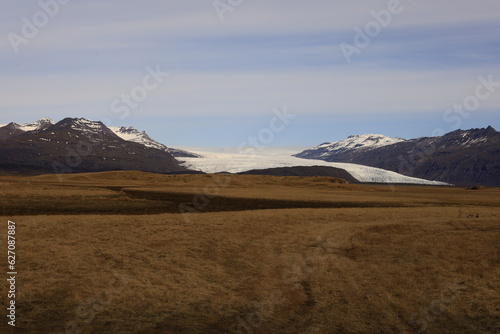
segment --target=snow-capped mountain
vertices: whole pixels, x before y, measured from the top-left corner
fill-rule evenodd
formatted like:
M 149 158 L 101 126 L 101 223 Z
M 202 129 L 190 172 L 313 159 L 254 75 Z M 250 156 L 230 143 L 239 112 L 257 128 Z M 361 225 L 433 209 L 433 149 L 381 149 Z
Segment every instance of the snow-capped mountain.
M 160 143 L 153 139 L 144 131 L 140 131 L 133 127 L 109 127 L 113 132 L 121 138 L 125 140 L 141 144 L 147 147 L 153 148 L 168 152 L 175 157 L 197 157 L 197 155 L 186 151 L 167 147 L 166 145 Z
M 145 131 L 141 132 L 133 127 L 109 127 L 113 132 L 121 138 L 125 140 L 142 144 L 148 147 L 155 148 L 161 150 L 166 150 L 167 148 L 166 146 L 154 140 L 147 135 Z
M 92 121 L 82 118 L 66 118 L 54 124 L 44 120 L 30 124 L 15 127 L 18 132 L 0 141 L 0 170 L 12 172 L 41 173 L 54 172 L 58 173 L 77 172 L 90 172 L 116 170 L 137 170 L 162 173 L 186 171 L 170 153 L 141 144 L 124 140 L 118 136 L 100 121 Z M 5 132 L 11 127 L 12 123 L 0 129 Z
M 331 162 L 344 162 L 376 167 L 397 172 L 409 176 L 440 181 L 460 185 L 471 185 L 500 186 L 500 133 L 490 126 L 481 129 L 457 130 L 438 137 L 425 137 L 408 140 L 404 140 L 394 143 L 380 146 L 356 147 L 345 150 L 328 150 L 321 146 L 302 152 L 294 156 L 309 159 L 319 159 Z
M 26 132 L 44 130 L 55 123 L 50 118 L 43 118 L 33 123 L 26 123 L 20 124 L 12 122 L 8 124 L 4 125 L 0 125 L 0 140 L 9 138 L 15 136 L 19 135 Z
M 44 118 L 32 123 L 27 123 L 21 124 L 11 123 L 18 127 L 21 131 L 26 131 L 24 132 L 30 131 L 43 130 L 54 124 L 55 124 L 53 120 L 49 118 Z
M 302 159 L 291 156 L 289 150 L 285 148 L 278 148 L 268 147 L 261 150 L 240 150 L 236 148 L 232 150 L 228 148 L 222 149 L 206 149 L 187 148 L 192 152 L 199 154 L 199 158 L 183 158 L 183 165 L 188 168 L 202 171 L 208 173 L 214 173 L 223 172 L 238 173 L 258 169 L 301 166 L 322 166 L 333 167 L 345 170 L 353 177 L 360 182 L 389 183 L 421 184 L 424 185 L 445 185 L 445 183 L 410 177 L 393 172 L 377 168 L 348 163 L 340 163 L 328 162 L 320 160 Z
M 343 154 L 349 154 L 351 153 L 365 151 L 384 146 L 393 144 L 404 141 L 406 140 L 398 137 L 394 138 L 378 134 L 365 134 L 361 135 L 351 135 L 345 140 L 329 143 L 331 142 L 323 143 L 318 146 L 295 155 L 295 157 L 313 159 L 322 159 L 330 157 L 334 155 Z
M 269 149 L 263 152 L 253 149 L 234 152 L 230 150 L 217 151 L 172 149 L 154 140 L 145 133 L 131 127 L 115 127 L 111 129 L 101 122 L 92 121 L 82 118 L 66 118 L 54 124 L 52 120 L 46 118 L 35 122 L 22 124 L 12 123 L 0 127 L 0 171 L 23 171 L 32 173 L 53 172 L 54 164 L 66 171 L 88 172 L 110 170 L 138 170 L 164 173 L 173 172 L 184 172 L 191 168 L 207 172 L 229 172 L 236 173 L 267 168 L 325 166 L 345 170 L 355 179 L 362 182 L 433 184 L 444 184 L 500 186 L 500 133 L 491 127 L 481 129 L 457 130 L 440 137 L 425 137 L 407 140 L 379 135 L 355 135 L 334 143 L 327 143 L 291 156 L 296 151 Z M 182 166 L 173 156 L 182 157 Z
M 100 137 L 112 131 L 116 135 L 124 140 L 144 145 L 145 147 L 158 149 L 166 152 L 175 157 L 197 157 L 197 155 L 183 150 L 168 147 L 149 137 L 145 131 L 140 132 L 133 127 L 107 127 L 101 122 L 91 121 L 84 118 L 68 118 L 67 121 L 58 125 L 59 128 L 64 127 L 82 132 L 92 141 L 99 141 Z M 48 118 L 43 118 L 35 122 L 20 124 L 14 122 L 4 125 L 0 125 L 0 140 L 16 136 L 29 132 L 40 131 L 44 130 L 53 125 L 56 125 L 54 121 Z
M 50 127 L 50 135 L 54 132 L 58 132 L 64 133 L 66 138 L 72 140 L 79 140 L 84 142 L 97 143 L 108 141 L 114 141 L 116 136 L 106 125 L 99 121 L 93 121 L 83 118 L 66 118 Z

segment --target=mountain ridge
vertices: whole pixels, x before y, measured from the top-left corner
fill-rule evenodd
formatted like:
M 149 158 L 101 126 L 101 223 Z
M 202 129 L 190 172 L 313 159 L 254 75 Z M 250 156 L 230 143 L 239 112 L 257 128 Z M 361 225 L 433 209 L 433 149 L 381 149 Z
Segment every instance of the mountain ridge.
M 120 137 L 125 140 L 134 142 L 142 144 L 148 147 L 154 148 L 165 151 L 169 153 L 175 157 L 198 157 L 198 155 L 184 150 L 167 147 L 167 146 L 153 139 L 144 131 L 141 132 L 134 127 L 126 127 L 123 126 L 119 127 L 109 127 L 114 133 Z
M 43 130 L 52 125 L 55 124 L 54 121 L 49 118 L 43 118 L 39 120 L 32 123 L 21 123 L 21 124 L 13 122 L 4 125 L 0 125 L 0 140 L 10 138 L 10 137 L 19 135 L 25 132 L 34 131 L 38 131 Z
M 90 172 L 120 170 L 139 170 L 149 172 L 165 173 L 187 171 L 170 153 L 138 143 L 122 139 L 100 121 L 91 121 L 84 118 L 72 118 L 68 117 L 54 124 L 41 124 L 47 122 L 38 122 L 41 127 L 31 126 L 29 131 L 19 131 L 6 138 L 0 140 L 0 170 L 14 172 L 18 169 L 25 171 L 32 170 L 33 173 L 50 172 L 62 173 L 69 172 Z M 15 127 L 10 123 L 0 129 L 0 131 Z
M 397 143 L 398 142 L 405 141 L 405 139 L 397 137 L 389 137 L 378 134 L 364 134 L 360 135 L 354 135 L 348 136 L 345 140 L 334 142 L 326 142 L 319 145 L 312 149 L 306 150 L 298 154 L 294 155 L 295 156 L 303 158 L 312 158 L 316 159 L 334 154 L 347 153 L 354 149 L 358 150 L 369 150 L 375 148 Z
M 295 154 L 296 157 L 307 159 L 316 159 L 333 162 L 345 162 L 365 165 L 393 171 L 409 176 L 440 181 L 460 185 L 471 185 L 500 186 L 500 134 L 491 126 L 484 128 L 476 128 L 465 130 L 456 130 L 440 136 L 416 138 L 378 147 L 373 147 L 362 150 L 352 149 L 344 151 L 327 152 L 320 146 Z

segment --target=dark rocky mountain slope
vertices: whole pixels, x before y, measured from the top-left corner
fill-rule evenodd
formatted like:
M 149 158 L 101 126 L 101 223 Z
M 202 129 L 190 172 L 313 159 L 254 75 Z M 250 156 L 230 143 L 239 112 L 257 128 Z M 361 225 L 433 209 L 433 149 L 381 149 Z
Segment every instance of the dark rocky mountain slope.
M 316 156 L 313 148 L 296 155 L 298 157 L 336 162 L 348 162 L 381 168 L 394 171 L 409 176 L 441 181 L 457 185 L 467 185 L 500 186 L 500 133 L 490 126 L 482 129 L 457 130 L 439 137 L 425 137 L 397 142 L 392 144 L 360 150 L 353 148 L 347 151 L 329 153 L 319 146 Z
M 101 122 L 95 122 L 80 118 L 66 118 L 55 124 L 47 124 L 37 128 L 29 127 L 29 131 L 17 132 L 0 140 L 0 170 L 11 172 L 17 171 L 36 174 L 50 172 L 62 173 L 77 172 L 90 172 L 120 170 L 136 170 L 162 173 L 186 171 L 173 156 L 167 152 L 123 139 L 118 136 Z M 0 129 L 7 133 L 12 123 Z

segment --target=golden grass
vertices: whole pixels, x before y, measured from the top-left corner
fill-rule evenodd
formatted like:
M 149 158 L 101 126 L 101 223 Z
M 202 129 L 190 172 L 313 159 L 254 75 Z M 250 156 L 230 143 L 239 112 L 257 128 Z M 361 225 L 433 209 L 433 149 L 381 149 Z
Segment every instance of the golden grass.
M 220 189 L 222 195 L 244 198 L 277 198 L 281 200 L 309 200 L 336 201 L 343 200 L 402 202 L 411 207 L 309 208 L 211 212 L 185 215 L 173 213 L 143 215 L 95 214 L 2 216 L 4 232 L 7 219 L 16 221 L 18 244 L 18 320 L 15 332 L 2 321 L 1 333 L 65 333 L 118 333 L 404 333 L 495 333 L 499 331 L 500 273 L 498 248 L 500 214 L 498 189 L 467 190 L 452 188 L 345 185 L 324 180 L 242 176 L 232 176 L 230 185 Z M 18 183 L 19 179 L 3 179 L 2 205 L 8 205 L 8 197 L 17 196 L 28 205 L 30 200 L 46 205 L 79 201 L 85 206 L 99 207 L 98 200 L 148 207 L 153 201 L 126 197 L 117 190 L 104 189 L 100 186 L 132 187 L 169 192 L 173 189 L 188 192 L 210 183 L 214 179 L 204 175 L 170 176 L 124 173 L 73 175 L 60 184 L 48 176 L 33 178 L 30 185 Z M 2 289 L 0 304 L 5 305 L 7 296 Z M 0 269 L 6 273 L 5 260 Z

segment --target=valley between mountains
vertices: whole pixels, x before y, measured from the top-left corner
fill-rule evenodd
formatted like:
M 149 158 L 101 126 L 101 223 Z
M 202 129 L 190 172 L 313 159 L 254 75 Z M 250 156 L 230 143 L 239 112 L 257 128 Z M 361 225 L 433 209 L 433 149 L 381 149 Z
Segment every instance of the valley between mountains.
M 46 118 L 32 123 L 23 124 L 11 123 L 0 127 L 0 170 L 6 173 L 29 174 L 33 175 L 51 173 L 57 174 L 122 170 L 135 170 L 160 173 L 191 173 L 195 172 L 214 173 L 239 173 L 268 174 L 268 168 L 275 175 L 297 175 L 336 176 L 344 174 L 351 181 L 367 183 L 421 184 L 436 185 L 465 185 L 500 186 L 500 134 L 491 127 L 484 129 L 458 130 L 440 137 L 426 137 L 408 140 L 377 135 L 354 135 L 342 141 L 327 143 L 300 152 L 287 147 L 244 148 L 234 149 L 192 148 L 183 149 L 169 147 L 132 127 L 108 127 L 103 123 L 80 118 L 66 118 L 56 123 Z
M 46 118 L 31 124 L 8 124 L 0 128 L 0 221 L 16 223 L 16 328 L 0 323 L 1 333 L 142 333 L 146 334 L 267 333 L 372 333 L 374 328 L 381 333 L 498 333 L 499 253 L 500 188 L 479 186 L 451 186 L 446 182 L 417 178 L 385 169 L 358 164 L 295 157 L 300 148 L 171 148 L 152 139 L 145 133 L 129 127 L 110 128 L 100 122 L 70 117 L 56 123 Z M 330 153 L 353 155 L 409 144 L 404 140 L 367 135 L 348 138 L 347 142 L 326 144 L 306 152 L 330 159 Z M 474 138 L 464 146 L 490 145 L 495 135 L 492 130 L 470 130 Z M 456 145 L 460 147 L 468 134 L 455 133 Z M 8 305 L 7 293 L 1 293 L 0 305 Z M 7 261 L 1 262 L 0 270 L 8 272 Z

